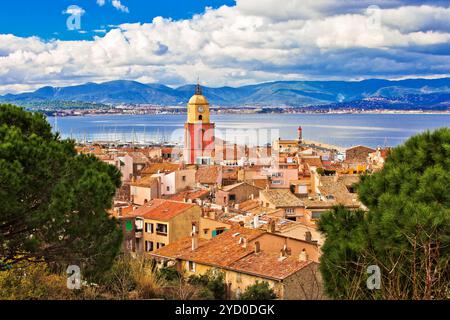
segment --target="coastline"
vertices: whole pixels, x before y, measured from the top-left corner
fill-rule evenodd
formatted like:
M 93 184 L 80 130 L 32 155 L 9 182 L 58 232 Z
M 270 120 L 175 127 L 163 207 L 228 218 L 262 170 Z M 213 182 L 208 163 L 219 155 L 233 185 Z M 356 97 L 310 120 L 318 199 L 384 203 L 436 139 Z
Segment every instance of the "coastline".
M 297 115 L 306 114 L 331 115 L 343 115 L 350 114 L 355 115 L 359 114 L 368 115 L 390 115 L 394 114 L 405 115 L 450 115 L 450 111 L 433 111 L 411 110 L 379 110 L 373 111 L 369 110 L 353 111 L 335 110 L 323 112 L 308 111 L 294 112 L 290 110 L 286 110 L 281 112 L 248 112 L 251 110 L 233 109 L 222 109 L 218 112 L 215 110 L 211 110 L 211 114 L 214 115 L 238 114 L 243 116 L 248 115 L 262 115 L 269 114 L 288 115 L 293 114 Z M 117 116 L 126 115 L 165 115 L 169 116 L 174 115 L 186 115 L 186 112 L 162 111 L 149 112 L 146 110 L 134 110 L 128 109 L 129 112 L 124 111 L 112 112 L 110 111 L 118 109 L 111 109 L 109 110 L 51 110 L 53 111 L 45 110 L 33 110 L 45 114 L 48 116 L 53 116 L 66 117 L 71 116 L 75 117 L 84 116 L 107 115 L 119 115 Z

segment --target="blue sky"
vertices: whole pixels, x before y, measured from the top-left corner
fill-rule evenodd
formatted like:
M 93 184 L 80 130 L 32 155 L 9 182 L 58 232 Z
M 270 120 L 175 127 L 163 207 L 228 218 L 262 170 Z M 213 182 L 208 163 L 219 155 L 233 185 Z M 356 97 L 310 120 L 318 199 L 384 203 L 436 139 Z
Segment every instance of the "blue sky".
M 0 94 L 30 91 L 48 85 L 56 87 L 121 79 L 178 86 L 195 82 L 199 76 L 203 85 L 212 86 L 235 86 L 269 81 L 292 80 L 358 80 L 370 78 L 384 78 L 391 79 L 448 77 L 450 73 L 450 2 L 439 0 L 178 0 L 152 1 L 148 0 L 49 0 L 33 1 L 15 0 L 2 3 L 0 11 Z M 67 21 L 75 29 L 69 31 Z M 75 23 L 79 17 L 80 27 Z
M 144 22 L 151 22 L 153 18 L 157 16 L 170 17 L 176 20 L 189 18 L 196 14 L 204 12 L 206 7 L 218 8 L 222 5 L 233 5 L 235 0 L 165 0 L 161 1 L 149 0 L 122 0 L 121 3 L 128 8 L 128 12 L 121 11 L 112 6 L 112 4 L 105 0 L 105 5 L 99 6 L 95 0 L 43 0 L 39 1 L 4 1 L 1 6 L 0 13 L 0 32 L 13 34 L 21 37 L 38 36 L 44 39 L 51 39 L 55 38 L 67 40 L 82 39 L 90 39 L 95 34 L 94 30 L 110 29 L 109 25 L 119 25 L 123 23 Z M 71 5 L 77 5 L 85 10 L 82 21 L 82 29 L 88 33 L 82 33 L 67 30 L 66 25 L 67 15 L 61 14 Z

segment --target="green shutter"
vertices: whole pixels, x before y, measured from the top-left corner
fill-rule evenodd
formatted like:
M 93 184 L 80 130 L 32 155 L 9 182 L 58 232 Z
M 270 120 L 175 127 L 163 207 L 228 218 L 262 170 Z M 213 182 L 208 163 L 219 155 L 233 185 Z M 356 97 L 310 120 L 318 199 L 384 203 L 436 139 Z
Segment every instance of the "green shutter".
M 132 221 L 131 220 L 127 220 L 126 223 L 126 230 L 127 232 L 131 232 L 133 229 Z

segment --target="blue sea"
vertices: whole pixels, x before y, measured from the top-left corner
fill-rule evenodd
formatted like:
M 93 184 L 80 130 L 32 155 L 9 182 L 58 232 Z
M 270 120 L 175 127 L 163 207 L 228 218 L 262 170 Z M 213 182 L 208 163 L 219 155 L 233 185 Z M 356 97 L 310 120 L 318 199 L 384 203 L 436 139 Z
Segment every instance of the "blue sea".
M 221 138 L 242 144 L 261 145 L 272 142 L 279 137 L 286 139 L 293 139 L 297 137 L 297 127 L 302 126 L 304 139 L 346 147 L 357 145 L 364 145 L 372 147 L 395 146 L 402 143 L 411 136 L 426 130 L 450 126 L 450 114 L 241 114 L 211 115 L 212 120 L 216 125 L 216 135 Z M 48 118 L 54 129 L 58 131 L 63 138 L 70 138 L 80 141 L 114 141 L 144 143 L 183 143 L 183 127 L 187 115 L 91 115 L 68 117 Z

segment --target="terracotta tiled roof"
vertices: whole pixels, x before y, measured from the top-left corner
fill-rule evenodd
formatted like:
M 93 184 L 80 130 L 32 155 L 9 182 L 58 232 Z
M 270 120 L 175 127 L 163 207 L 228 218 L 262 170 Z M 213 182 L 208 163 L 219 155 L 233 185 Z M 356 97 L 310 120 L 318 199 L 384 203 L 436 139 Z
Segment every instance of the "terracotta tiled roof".
M 238 178 L 238 174 L 239 168 L 229 167 L 223 167 L 222 171 L 223 173 L 223 179 L 235 180 Z
M 264 232 L 259 230 L 249 229 L 244 228 L 234 225 L 231 229 L 210 240 L 199 239 L 197 250 L 192 250 L 192 239 L 188 237 L 170 244 L 151 253 L 152 256 L 191 261 L 207 265 L 221 267 L 227 269 L 271 279 L 282 280 L 294 273 L 304 268 L 314 262 L 308 261 L 304 262 L 299 260 L 295 257 L 289 256 L 283 259 L 279 259 L 279 254 L 261 251 L 260 253 L 254 253 L 254 247 L 248 244 L 246 248 L 239 244 L 239 239 L 244 236 L 248 242 L 260 237 Z
M 201 246 L 199 246 L 197 250 L 185 252 L 181 257 L 182 259 L 210 265 L 223 266 L 227 266 L 236 261 L 253 252 L 254 248 L 248 244 L 246 249 L 239 242 L 239 238 L 244 237 L 248 242 L 257 238 L 265 232 L 253 229 L 249 229 L 237 226 L 233 226 L 229 231 L 223 233 Z
M 357 194 L 353 193 L 350 193 L 348 188 L 359 181 L 359 175 L 344 175 L 339 177 L 335 176 L 320 176 L 320 182 L 318 188 L 323 196 L 333 197 L 329 200 L 333 200 L 340 204 L 347 205 L 351 205 L 358 206 L 359 204 Z
M 141 152 L 131 152 L 127 154 L 133 158 L 133 162 L 136 163 L 144 164 L 148 162 L 148 158 Z
M 346 151 L 346 162 L 365 162 L 369 154 L 376 151 L 376 150 L 373 149 L 368 147 L 362 146 L 356 146 L 354 147 L 348 148 Z
M 265 190 L 260 192 L 266 199 L 266 200 L 276 207 L 300 207 L 305 204 L 298 198 L 288 190 L 284 189 L 271 189 L 269 190 Z
M 259 201 L 257 200 L 248 200 L 239 204 L 239 210 L 244 211 L 246 211 L 259 207 Z
M 279 254 L 261 251 L 260 253 L 254 253 L 243 258 L 229 265 L 229 268 L 240 272 L 253 274 L 264 277 L 279 279 L 280 281 L 304 268 L 314 262 L 311 261 L 299 261 L 298 257 L 289 256 L 282 259 L 280 259 Z
M 192 250 L 192 237 L 186 237 L 163 247 L 153 252 L 152 251 L 152 255 L 169 258 L 176 259 L 180 257 L 187 252 Z M 200 238 L 198 244 L 199 248 L 208 243 L 208 240 Z
M 145 187 L 150 187 L 154 184 L 158 182 L 158 178 L 157 177 L 147 176 L 142 177 L 144 178 L 139 179 L 136 181 L 131 183 L 132 186 Z
M 246 182 L 241 182 L 237 183 L 223 187 L 222 190 L 228 192 L 226 191 L 230 191 L 238 187 L 243 185 L 247 185 L 249 186 L 256 187 L 251 185 Z
M 174 149 L 175 148 L 164 147 L 166 148 L 162 148 L 162 153 L 169 154 L 167 153 L 172 153 Z
M 179 164 L 165 162 L 161 163 L 154 163 L 150 164 L 140 172 L 144 175 L 147 174 L 155 174 L 159 172 L 160 173 L 169 173 L 177 170 L 180 168 Z
M 204 184 L 213 184 L 221 182 L 219 181 L 221 173 L 221 166 L 210 165 L 208 166 L 200 166 L 197 171 L 196 174 L 196 182 Z
M 301 159 L 303 163 L 305 163 L 309 165 L 309 166 L 322 167 L 322 162 L 320 158 L 321 157 L 302 157 Z
M 201 189 L 199 190 L 191 190 L 183 191 L 171 196 L 167 199 L 177 201 L 182 201 L 185 199 L 189 200 L 203 199 L 209 195 L 210 191 Z
M 195 204 L 184 203 L 182 202 L 172 201 L 160 199 L 154 199 L 147 204 L 137 209 L 129 215 L 140 217 L 147 219 L 163 221 L 168 221 L 187 210 L 195 206 Z
M 255 179 L 251 180 L 251 181 L 253 185 L 262 189 L 266 188 L 268 186 L 268 182 L 267 178 L 263 178 L 265 179 Z

